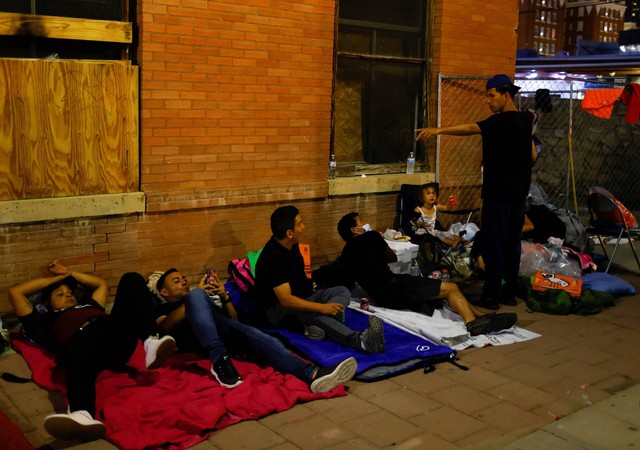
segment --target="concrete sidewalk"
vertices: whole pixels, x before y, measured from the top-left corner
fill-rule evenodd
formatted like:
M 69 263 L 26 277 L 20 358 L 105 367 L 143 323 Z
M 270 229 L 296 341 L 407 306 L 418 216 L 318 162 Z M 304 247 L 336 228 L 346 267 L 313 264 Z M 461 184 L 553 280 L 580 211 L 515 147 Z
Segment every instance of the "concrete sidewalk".
M 502 311 L 518 312 L 519 326 L 541 334 L 540 338 L 512 345 L 465 350 L 459 353 L 461 363 L 470 368 L 468 372 L 446 363 L 438 365 L 436 371 L 426 375 L 420 370 L 375 383 L 348 382 L 349 396 L 297 405 L 290 410 L 255 421 L 244 422 L 213 433 L 208 440 L 197 445 L 195 449 L 374 449 L 378 448 L 411 449 L 499 449 L 619 449 L 639 445 L 640 359 L 637 355 L 640 341 L 640 294 L 619 299 L 616 305 L 595 316 L 557 316 L 527 312 L 523 301 L 514 307 L 503 307 Z M 114 447 L 106 441 L 86 443 L 54 441 L 42 428 L 43 419 L 57 406 L 65 405 L 58 394 L 46 392 L 32 384 L 13 384 L 0 380 L 0 409 L 24 430 L 27 437 L 36 447 L 101 449 Z M 30 373 L 21 357 L 14 354 L 0 357 L 0 370 L 27 377 Z M 634 274 L 617 272 L 620 276 L 640 289 L 640 277 Z

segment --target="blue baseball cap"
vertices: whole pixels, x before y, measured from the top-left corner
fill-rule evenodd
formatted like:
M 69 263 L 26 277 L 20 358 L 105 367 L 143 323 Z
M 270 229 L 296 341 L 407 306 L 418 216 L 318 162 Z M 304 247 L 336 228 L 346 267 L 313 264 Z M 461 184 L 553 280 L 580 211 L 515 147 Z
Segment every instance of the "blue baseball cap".
M 514 85 L 511 80 L 507 75 L 503 74 L 497 74 L 487 81 L 486 86 L 486 91 L 490 90 L 490 89 L 502 86 L 511 86 L 514 88 L 517 93 L 520 89 L 520 87 Z

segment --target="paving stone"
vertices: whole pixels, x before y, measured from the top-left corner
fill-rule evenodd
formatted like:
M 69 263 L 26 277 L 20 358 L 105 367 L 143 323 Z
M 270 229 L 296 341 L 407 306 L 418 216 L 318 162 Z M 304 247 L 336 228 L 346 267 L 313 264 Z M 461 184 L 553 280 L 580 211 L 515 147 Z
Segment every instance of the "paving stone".
M 487 423 L 468 415 L 447 406 L 446 406 L 410 419 L 410 422 L 421 428 L 422 430 L 441 437 L 449 442 L 455 442 L 489 427 Z
M 441 450 L 455 450 L 460 448 L 456 445 L 451 443 L 435 435 L 429 433 L 425 433 L 402 442 L 393 444 L 382 448 L 397 450 L 422 450 L 426 449 Z
M 220 450 L 249 450 L 253 449 L 258 450 L 278 445 L 284 442 L 283 437 L 274 432 L 263 424 L 256 421 L 245 421 L 215 432 L 206 440 Z
M 385 394 L 364 400 L 354 395 L 348 395 L 343 397 L 328 399 L 310 402 L 305 404 L 305 407 L 317 413 L 320 413 L 334 422 L 339 423 L 375 412 L 378 408 L 374 405 L 372 400 L 385 395 Z
M 326 447 L 326 450 L 372 450 L 380 448 L 365 439 L 359 437 L 354 439 L 353 439 L 333 445 Z M 394 449 L 399 447 L 395 446 L 394 445 Z M 279 447 L 277 450 L 281 450 Z
M 564 357 L 565 360 L 572 359 L 583 362 L 590 365 L 596 366 L 601 365 L 614 359 L 615 359 L 615 356 L 602 350 L 597 349 L 583 343 L 579 343 L 557 351 L 557 355 Z
M 424 394 L 418 394 L 408 389 L 402 389 L 370 398 L 369 401 L 381 409 L 389 412 L 399 417 L 406 418 L 415 416 L 443 406 Z M 428 394 L 433 397 L 437 393 Z
M 511 381 L 510 379 L 502 376 L 484 368 L 476 366 L 469 366 L 469 371 L 458 371 L 447 374 L 448 377 L 457 382 L 462 383 L 480 391 L 485 391 L 498 386 L 503 385 Z M 485 350 L 492 350 L 490 347 Z
M 538 388 L 539 387 L 549 385 L 564 377 L 560 374 L 558 374 L 546 368 L 531 364 L 521 363 L 521 364 L 498 371 L 500 375 L 510 378 L 512 380 L 516 380 L 529 386 Z
M 482 367 L 488 370 L 497 371 L 520 364 L 519 360 L 512 357 L 512 352 L 507 355 L 502 355 L 495 352 L 488 352 L 483 348 L 473 348 L 469 349 L 465 349 L 461 354 L 464 363 Z
M 13 402 L 27 417 L 51 411 L 52 409 L 52 404 L 49 397 L 48 391 L 40 390 L 33 390 L 16 394 L 11 397 Z
M 437 368 L 436 372 L 425 375 L 419 370 L 401 376 L 397 381 L 400 385 L 400 387 L 409 389 L 420 394 L 428 394 L 456 384 L 458 383 L 442 374 L 453 372 L 453 370 L 448 372 Z M 460 369 L 455 368 L 456 371 Z
M 602 380 L 612 375 L 612 372 L 605 369 L 587 364 L 579 361 L 569 360 L 555 366 L 553 371 L 566 375 L 567 377 L 578 376 L 583 380 L 583 384 L 592 384 Z
M 430 394 L 433 399 L 443 404 L 451 407 L 461 412 L 468 414 L 487 408 L 500 402 L 498 398 L 471 388 L 465 385 L 458 385 Z
M 549 421 L 529 411 L 507 402 L 503 402 L 478 412 L 474 413 L 474 417 L 483 422 L 506 432 L 512 432 L 513 430 L 534 428 L 539 427 L 549 422 Z
M 352 430 L 349 422 L 339 425 L 329 420 L 321 415 L 311 415 L 292 422 L 288 422 L 274 429 L 274 431 L 302 449 L 322 449 L 353 438 L 357 436 Z M 364 416 L 366 417 L 356 419 L 356 421 L 362 421 L 371 416 Z M 376 427 L 380 427 L 380 424 L 375 424 Z
M 547 450 L 551 449 L 574 450 L 590 450 L 590 449 L 569 441 L 559 436 L 554 435 L 544 431 L 536 431 L 536 432 L 514 443 L 512 443 L 502 448 L 502 450 Z
M 264 424 L 264 425 L 273 429 L 288 423 L 292 423 L 314 415 L 314 411 L 308 408 L 306 404 L 299 404 L 286 411 L 283 411 L 277 414 L 273 414 L 259 420 Z
M 414 437 L 425 431 L 411 423 L 388 412 L 381 410 L 363 417 L 343 423 L 344 427 L 375 445 L 382 447 L 405 441 L 410 438 Z
M 489 391 L 490 394 L 500 399 L 513 404 L 523 409 L 528 410 L 535 408 L 547 403 L 554 401 L 557 398 L 553 395 L 531 386 L 518 382 L 513 382 L 494 388 Z
M 348 391 L 352 394 L 365 399 L 372 396 L 382 393 L 399 389 L 401 387 L 395 383 L 390 380 L 384 380 L 373 383 L 366 383 L 354 381 L 349 382 L 350 390 Z

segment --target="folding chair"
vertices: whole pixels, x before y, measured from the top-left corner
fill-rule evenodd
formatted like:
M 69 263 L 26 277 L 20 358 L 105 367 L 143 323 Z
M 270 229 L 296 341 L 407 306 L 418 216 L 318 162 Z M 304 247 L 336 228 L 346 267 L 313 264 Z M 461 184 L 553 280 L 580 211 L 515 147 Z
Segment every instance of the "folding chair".
M 625 216 L 629 216 L 628 210 L 609 192 L 605 189 L 601 187 L 590 187 L 588 195 L 588 206 L 590 217 L 590 226 L 587 231 L 591 234 L 595 234 L 598 238 L 600 244 L 608 260 L 608 264 L 605 272 L 608 272 L 616 254 L 619 245 L 622 238 L 627 238 L 640 271 L 640 261 L 634 246 L 632 238 L 640 235 L 640 228 L 629 228 L 629 221 L 625 220 Z M 610 258 L 602 238 L 603 236 L 616 238 L 616 242 Z

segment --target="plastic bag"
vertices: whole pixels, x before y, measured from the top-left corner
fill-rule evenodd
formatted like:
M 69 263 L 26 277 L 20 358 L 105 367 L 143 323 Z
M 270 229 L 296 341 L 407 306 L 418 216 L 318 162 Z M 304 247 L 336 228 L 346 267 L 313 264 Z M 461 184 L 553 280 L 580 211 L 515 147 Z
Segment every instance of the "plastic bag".
M 467 241 L 472 241 L 475 237 L 476 233 L 479 231 L 479 227 L 475 223 L 471 222 L 463 224 L 460 222 L 456 222 L 450 226 L 449 233 L 460 236 Z
M 540 244 L 523 241 L 522 245 L 519 275 L 525 277 L 533 276 L 537 270 L 575 277 L 581 277 L 582 273 L 580 266 L 575 260 L 569 258 L 561 248 L 555 247 L 550 248 Z

